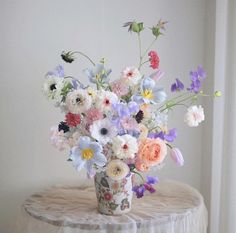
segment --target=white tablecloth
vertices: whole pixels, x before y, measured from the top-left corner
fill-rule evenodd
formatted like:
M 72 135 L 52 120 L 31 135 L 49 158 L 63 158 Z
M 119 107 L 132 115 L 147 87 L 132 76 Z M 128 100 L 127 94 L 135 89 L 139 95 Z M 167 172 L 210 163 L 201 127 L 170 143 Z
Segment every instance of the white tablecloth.
M 185 184 L 173 181 L 161 182 L 156 186 L 157 190 L 156 193 L 145 196 L 141 199 L 134 198 L 131 212 L 121 216 L 108 216 L 97 213 L 97 201 L 95 195 L 94 187 L 88 187 L 86 188 L 66 186 L 62 187 L 54 187 L 37 194 L 33 195 L 23 203 L 21 214 L 19 214 L 16 224 L 17 232 L 22 233 L 98 233 L 155 233 L 206 233 L 207 225 L 207 211 L 202 197 L 198 191 Z

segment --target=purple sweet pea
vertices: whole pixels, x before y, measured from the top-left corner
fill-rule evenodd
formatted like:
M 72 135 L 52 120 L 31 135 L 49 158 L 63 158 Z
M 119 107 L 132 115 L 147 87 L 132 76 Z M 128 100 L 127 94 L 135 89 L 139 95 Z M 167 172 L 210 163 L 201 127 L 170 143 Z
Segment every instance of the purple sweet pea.
M 191 71 L 190 74 L 190 78 L 192 82 L 191 83 L 190 87 L 186 89 L 192 92 L 197 93 L 200 91 L 202 85 L 201 82 L 203 80 L 206 78 L 206 73 L 203 69 L 202 66 L 198 66 L 197 70 L 195 71 Z
M 159 182 L 159 181 L 158 177 L 147 176 L 146 179 L 147 177 L 147 183 L 150 184 L 155 184 Z
M 133 190 L 134 193 L 135 191 L 137 198 L 142 198 L 144 195 L 145 190 L 146 190 L 144 186 L 145 185 L 140 185 L 138 186 L 134 186 L 132 190 Z
M 176 82 L 171 85 L 171 92 L 175 92 L 180 91 L 184 89 L 184 84 L 177 78 L 176 77 Z
M 159 138 L 163 140 L 166 140 L 168 142 L 172 142 L 176 139 L 177 135 L 177 129 L 175 128 L 171 129 L 167 132 L 169 133 L 166 133 L 162 131 L 161 131 L 157 133 L 149 133 L 148 136 L 150 138 Z

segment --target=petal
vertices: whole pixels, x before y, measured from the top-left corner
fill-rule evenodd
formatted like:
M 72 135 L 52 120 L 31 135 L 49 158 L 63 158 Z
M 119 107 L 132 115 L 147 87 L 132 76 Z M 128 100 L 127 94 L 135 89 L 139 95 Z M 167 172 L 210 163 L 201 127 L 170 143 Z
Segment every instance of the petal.
M 91 160 L 96 164 L 99 166 L 103 166 L 107 163 L 107 159 L 104 154 L 100 153 L 96 153 L 98 154 L 95 154 L 93 158 Z

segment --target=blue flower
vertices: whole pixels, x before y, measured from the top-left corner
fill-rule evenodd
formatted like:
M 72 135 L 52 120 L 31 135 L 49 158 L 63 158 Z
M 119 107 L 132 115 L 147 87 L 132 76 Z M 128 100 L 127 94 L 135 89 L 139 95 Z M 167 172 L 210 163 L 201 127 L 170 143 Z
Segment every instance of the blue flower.
M 64 69 L 62 65 L 58 65 L 54 70 L 55 71 L 50 71 L 45 75 L 48 76 L 55 76 L 61 78 L 63 78 L 65 76 L 64 71 Z
M 132 116 L 130 115 L 135 114 L 139 111 L 139 107 L 137 103 L 132 101 L 127 104 L 125 103 L 117 103 L 113 104 L 112 108 L 116 111 L 119 118 L 122 118 L 128 116 Z
M 132 191 L 136 193 L 137 198 L 142 198 L 144 195 L 144 193 L 146 190 L 144 186 L 145 185 L 141 185 L 137 186 L 134 186 L 132 190 Z
M 143 79 L 140 85 L 140 93 L 137 95 L 132 96 L 133 100 L 140 104 L 148 104 L 152 103 L 153 104 L 157 103 L 161 103 L 165 101 L 167 96 L 163 88 L 157 88 L 154 80 L 149 77 Z
M 101 167 L 105 165 L 107 161 L 106 157 L 105 156 L 102 152 L 103 151 L 102 147 L 99 143 L 92 141 L 91 141 L 90 137 L 84 136 L 80 137 L 78 141 L 76 146 L 71 149 L 70 156 L 70 160 L 72 160 L 73 164 L 77 171 L 82 170 L 80 169 L 85 168 L 87 170 L 88 174 L 93 174 L 93 168 L 95 164 Z
M 171 85 L 171 92 L 175 92 L 180 91 L 184 89 L 184 84 L 177 78 L 176 77 L 176 82 Z
M 108 81 L 108 77 L 111 72 L 111 69 L 107 70 L 105 69 L 103 64 L 97 64 L 95 68 L 93 69 L 85 69 L 84 71 L 88 78 L 89 78 L 90 82 L 95 83 L 99 83 L 97 82 L 103 83 Z

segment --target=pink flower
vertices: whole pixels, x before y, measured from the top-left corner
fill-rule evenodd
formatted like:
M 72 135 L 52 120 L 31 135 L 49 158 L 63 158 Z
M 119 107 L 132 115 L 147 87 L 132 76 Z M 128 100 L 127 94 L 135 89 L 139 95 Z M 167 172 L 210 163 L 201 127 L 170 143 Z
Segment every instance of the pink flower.
M 111 88 L 114 93 L 118 96 L 120 97 L 125 95 L 128 94 L 129 90 L 127 84 L 125 83 L 125 79 L 119 79 L 111 83 Z
M 98 109 L 94 107 L 92 108 L 91 108 L 86 112 L 86 116 L 87 124 L 91 125 L 94 121 L 103 119 L 103 113 Z
M 177 148 L 172 148 L 170 154 L 171 157 L 178 166 L 182 166 L 184 165 L 184 161 L 181 151 Z
M 68 126 L 75 127 L 81 123 L 81 118 L 80 114 L 74 114 L 69 112 L 69 113 L 66 114 L 66 120 L 65 120 Z
M 124 129 L 129 130 L 136 129 L 138 128 L 138 124 L 136 120 L 133 118 L 128 117 L 124 117 L 121 121 L 121 123 Z
M 50 137 L 52 145 L 58 149 L 60 151 L 61 151 L 67 148 L 67 141 L 65 137 L 64 138 L 64 133 L 61 129 L 61 131 L 58 131 L 58 127 L 56 125 L 55 127 L 51 127 L 50 132 Z
M 159 57 L 155 51 L 150 51 L 148 54 L 150 58 L 149 59 L 150 63 L 150 67 L 152 67 L 154 69 L 158 69 L 160 60 Z

